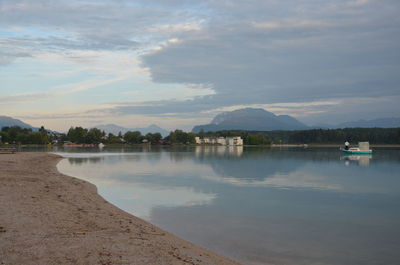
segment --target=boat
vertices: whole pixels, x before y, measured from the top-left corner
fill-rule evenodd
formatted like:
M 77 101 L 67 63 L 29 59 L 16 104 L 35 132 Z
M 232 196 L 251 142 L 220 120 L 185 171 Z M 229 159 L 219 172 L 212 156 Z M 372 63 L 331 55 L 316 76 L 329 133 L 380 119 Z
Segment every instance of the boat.
M 369 142 L 360 142 L 358 143 L 358 147 L 349 147 L 349 146 L 346 141 L 346 143 L 345 148 L 340 148 L 341 151 L 346 154 L 351 154 L 364 155 L 362 154 L 368 155 L 372 154 L 372 150 L 370 149 L 369 148 Z
M 360 148 L 353 147 L 346 150 L 344 149 L 340 149 L 346 154 L 368 154 L 366 155 L 372 154 L 372 150 L 360 150 Z

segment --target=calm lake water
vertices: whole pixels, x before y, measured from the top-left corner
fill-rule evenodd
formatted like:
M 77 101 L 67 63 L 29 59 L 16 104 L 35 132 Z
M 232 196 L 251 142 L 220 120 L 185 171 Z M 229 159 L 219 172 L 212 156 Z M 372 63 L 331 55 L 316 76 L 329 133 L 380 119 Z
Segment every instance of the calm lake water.
M 374 149 L 373 156 L 344 156 L 335 148 L 280 149 L 241 147 L 211 147 L 113 149 L 100 151 L 93 149 L 74 149 L 58 152 L 66 158 L 57 165 L 61 172 L 86 180 L 97 185 L 99 192 L 105 199 L 121 208 L 187 240 L 215 251 L 245 264 L 353 264 L 386 264 L 400 264 L 400 149 Z

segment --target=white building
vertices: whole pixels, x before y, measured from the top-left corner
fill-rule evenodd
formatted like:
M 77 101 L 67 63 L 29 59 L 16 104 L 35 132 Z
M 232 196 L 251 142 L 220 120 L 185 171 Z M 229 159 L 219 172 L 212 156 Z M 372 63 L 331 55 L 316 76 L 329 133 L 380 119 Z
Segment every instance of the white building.
M 226 138 L 227 144 L 227 145 L 232 146 L 242 146 L 243 144 L 243 140 L 242 138 L 237 136 L 238 137 L 230 137 Z
M 201 137 L 195 137 L 195 140 L 196 144 L 202 144 L 219 145 L 238 146 L 242 146 L 243 144 L 243 140 L 241 137 L 237 136 L 235 137 L 226 137 L 228 138 L 220 137 L 217 138 L 213 137 L 206 137 L 202 139 L 199 138 Z
M 218 137 L 217 140 L 217 144 L 222 145 L 227 145 L 226 139 L 223 137 Z

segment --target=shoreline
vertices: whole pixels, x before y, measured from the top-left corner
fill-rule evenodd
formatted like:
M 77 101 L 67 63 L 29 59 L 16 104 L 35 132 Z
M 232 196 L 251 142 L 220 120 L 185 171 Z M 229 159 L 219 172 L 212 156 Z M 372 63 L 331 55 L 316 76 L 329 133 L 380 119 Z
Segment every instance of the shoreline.
M 194 245 L 118 208 L 104 200 L 97 192 L 96 186 L 86 181 L 62 174 L 58 171 L 56 165 L 63 157 L 48 153 L 17 153 L 15 154 L 0 154 L 0 263 L 5 265 L 14 264 L 99 264 L 105 265 L 112 264 L 141 264 L 145 265 L 172 264 L 214 264 L 229 265 L 238 263 L 204 248 Z
M 311 143 L 307 144 L 281 144 L 259 145 L 252 145 L 232 146 L 229 147 L 252 147 L 277 148 L 296 147 L 305 148 L 309 148 L 313 147 L 318 148 L 337 148 L 343 145 L 343 143 L 332 143 L 324 144 Z M 115 148 L 138 147 L 146 147 L 163 148 L 186 147 L 228 147 L 230 146 L 218 145 L 198 145 L 194 144 L 186 145 L 166 145 L 132 144 L 108 144 L 103 148 Z M 22 145 L 0 144 L 0 148 L 5 148 L 14 147 L 21 152 L 25 152 L 23 148 L 46 148 L 49 150 L 54 147 L 63 148 L 70 149 L 68 150 L 83 148 L 97 148 L 97 146 L 76 146 L 48 145 L 47 144 L 41 145 L 34 145 L 28 144 Z M 370 147 L 375 148 L 400 148 L 400 144 L 370 144 Z

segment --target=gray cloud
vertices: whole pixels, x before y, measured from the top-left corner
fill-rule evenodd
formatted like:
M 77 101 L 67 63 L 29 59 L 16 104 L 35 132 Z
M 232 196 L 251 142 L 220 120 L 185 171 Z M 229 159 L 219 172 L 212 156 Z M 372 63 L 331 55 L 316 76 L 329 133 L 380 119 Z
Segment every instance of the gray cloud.
M 72 50 L 127 50 L 143 48 L 169 37 L 172 33 L 167 30 L 154 31 L 160 25 L 178 25 L 184 23 L 193 23 L 199 20 L 200 15 L 189 8 L 183 7 L 175 9 L 165 6 L 151 4 L 151 1 L 85 1 L 37 0 L 33 1 L 25 0 L 1 0 L 0 5 L 0 27 L 7 32 L 3 38 L 0 34 L 0 41 L 7 41 L 10 57 L 19 49 L 25 49 L 30 55 L 41 51 L 50 52 L 60 52 Z
M 400 1 L 316 1 L 253 1 L 216 1 L 210 4 L 218 16 L 211 19 L 208 26 L 201 31 L 183 36 L 179 42 L 171 44 L 156 52 L 143 56 L 143 65 L 149 67 L 154 81 L 165 83 L 211 83 L 216 91 L 216 95 L 174 105 L 178 111 L 190 111 L 194 105 L 201 109 L 239 104 L 308 101 L 335 98 L 356 97 L 398 96 L 400 92 L 399 86 L 400 78 L 400 20 L 397 13 L 400 8 Z M 173 103 L 169 102 L 162 106 L 154 106 L 154 111 L 168 111 Z M 132 111 L 139 111 L 134 106 Z
M 5 65 L 10 63 L 14 61 L 16 58 L 31 57 L 29 50 L 15 45 L 15 40 L 6 39 L 2 39 L 0 36 L 0 65 Z
M 31 57 L 31 55 L 29 53 L 13 51 L 9 52 L 6 52 L 0 51 L 0 65 L 6 65 L 12 63 L 16 58 L 27 57 Z
M 210 109 L 215 107 L 215 101 L 214 97 L 208 96 L 198 97 L 188 100 L 168 100 L 152 101 L 142 102 L 138 104 L 136 103 L 130 103 L 128 102 L 120 104 L 115 104 L 118 106 L 108 109 L 107 111 L 112 113 L 125 114 L 134 114 L 157 115 L 161 116 L 168 115 L 186 116 L 184 115 L 187 114 L 193 116 L 193 114 L 197 113 L 201 111 Z

